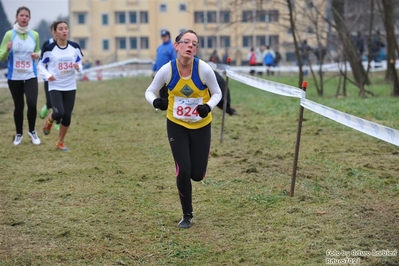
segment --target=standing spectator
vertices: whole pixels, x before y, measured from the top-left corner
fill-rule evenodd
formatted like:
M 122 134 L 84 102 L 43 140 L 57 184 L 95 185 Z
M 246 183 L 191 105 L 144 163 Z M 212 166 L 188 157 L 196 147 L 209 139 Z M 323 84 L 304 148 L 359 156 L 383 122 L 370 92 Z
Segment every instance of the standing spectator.
M 58 21 L 53 24 L 53 29 L 56 33 L 56 41 L 46 46 L 44 51 L 42 59 L 39 63 L 39 70 L 43 77 L 49 81 L 49 90 L 53 111 L 47 116 L 43 130 L 45 135 L 49 135 L 54 120 L 61 120 L 61 124 L 56 145 L 56 149 L 63 151 L 69 151 L 64 142 L 64 139 L 71 123 L 71 117 L 75 102 L 77 85 L 75 70 L 79 71 L 83 69 L 82 62 L 82 53 L 80 47 L 77 43 L 68 40 L 69 27 L 66 21 Z
M 371 55 L 371 59 L 374 60 L 375 63 L 377 63 L 381 62 L 381 58 L 380 53 L 381 53 L 381 49 L 385 47 L 385 46 L 384 42 L 383 42 L 379 31 L 377 31 L 375 35 L 373 37 L 371 41 L 371 47 L 370 45 Z
M 96 60 L 95 65 L 97 67 L 100 69 L 97 69 L 96 73 L 97 75 L 97 80 L 102 80 L 102 69 L 99 68 L 101 66 L 101 62 L 100 60 Z
M 262 68 L 263 64 L 263 52 L 265 47 L 263 45 L 259 48 L 256 48 L 255 50 L 257 61 L 258 70 L 257 74 L 258 76 L 262 76 L 263 74 Z
M 221 100 L 222 94 L 217 82 L 216 77 L 211 67 L 203 61 L 194 57 L 198 50 L 198 36 L 194 31 L 188 30 L 181 33 L 176 38 L 174 46 L 177 52 L 177 59 L 163 66 L 156 74 L 145 94 L 146 99 L 153 107 L 166 110 L 167 124 L 167 133 L 169 142 L 175 162 L 177 178 L 176 180 L 183 216 L 178 224 L 178 228 L 191 228 L 193 216 L 192 195 L 192 185 L 191 180 L 199 182 L 204 179 L 208 162 L 211 140 L 211 127 L 212 115 L 211 111 Z M 163 87 L 166 82 L 169 92 L 169 101 L 163 98 L 157 98 L 156 93 Z
M 325 56 L 326 56 L 327 52 L 327 51 L 326 47 L 320 46 L 322 47 L 319 47 L 313 50 L 314 53 L 317 59 L 317 63 L 320 65 L 321 64 L 323 64 Z
M 48 89 L 48 80 L 45 80 L 44 78 L 44 90 L 45 94 L 46 102 L 42 108 L 39 115 L 41 117 L 40 118 L 44 119 L 48 114 L 49 109 L 53 108 L 52 107 Z M 41 59 L 43 56 L 43 52 L 48 44 L 52 43 L 56 41 L 55 32 L 53 29 L 54 22 L 50 27 L 51 32 L 53 37 L 43 43 L 41 50 Z M 58 131 L 60 127 L 60 121 L 58 120 L 57 119 L 55 127 Z
M 220 62 L 219 56 L 218 55 L 217 50 L 214 50 L 210 57 L 210 60 L 208 60 L 214 63 L 219 64 Z
M 275 50 L 275 56 L 273 66 L 274 67 L 278 68 L 278 66 L 279 68 L 279 62 L 280 62 L 282 58 L 281 54 L 278 49 L 277 47 Z M 280 70 L 278 69 L 277 71 L 277 75 L 280 76 Z
M 309 61 L 309 52 L 313 50 L 312 49 L 307 43 L 307 40 L 304 40 L 300 48 L 302 63 L 303 65 L 307 65 Z
M 172 60 L 176 59 L 176 53 L 172 43 L 171 38 L 170 32 L 166 30 L 162 30 L 161 33 L 162 44 L 158 46 L 156 53 L 156 59 L 152 69 L 153 73 L 152 72 L 152 77 L 154 77 L 156 73 L 162 66 L 166 64 Z M 161 98 L 168 99 L 168 90 L 166 86 L 163 86 L 159 92 L 159 95 Z
M 361 58 L 364 52 L 364 41 L 360 31 L 358 31 L 356 36 L 354 38 L 354 43 L 358 53 Z
M 309 57 L 310 53 L 308 52 L 312 51 L 312 48 L 307 44 L 307 40 L 304 40 L 299 50 L 300 50 L 301 56 L 302 66 L 307 66 L 309 62 Z M 303 71 L 303 75 L 306 76 L 307 76 L 308 72 L 308 70 L 306 69 Z
M 274 60 L 276 56 L 276 55 L 273 49 L 268 46 L 267 46 L 265 51 L 263 53 L 263 57 L 264 63 L 267 69 L 267 73 L 268 77 L 271 73 L 272 75 L 274 74 L 272 70 L 271 72 L 271 66 L 272 68 L 274 64 Z
M 229 56 L 229 50 L 226 46 L 225 51 L 222 57 L 222 63 L 225 64 L 229 64 L 228 60 Z
M 18 145 L 22 142 L 23 134 L 24 106 L 25 105 L 24 96 L 25 94 L 28 111 L 27 109 L 28 127 L 28 133 L 33 144 L 39 145 L 41 142 L 35 130 L 35 126 L 37 113 L 38 85 L 36 66 L 35 60 L 39 59 L 40 53 L 40 45 L 39 36 L 37 32 L 29 29 L 29 23 L 31 16 L 30 10 L 27 7 L 23 6 L 17 9 L 16 16 L 16 20 L 12 30 L 7 31 L 4 36 L 0 48 L 0 61 L 4 61 L 8 58 L 8 74 L 7 76 L 9 89 L 13 98 L 14 106 L 14 121 L 16 130 L 16 134 L 13 143 L 14 145 Z
M 224 96 L 225 90 L 226 82 L 224 78 L 215 70 L 214 71 L 218 84 L 222 92 L 222 98 L 220 101 L 217 105 L 217 107 L 223 110 L 224 101 L 225 95 Z M 233 108 L 231 106 L 231 99 L 229 87 L 227 87 L 226 112 L 228 114 L 231 116 L 236 115 L 238 115 L 237 111 Z
M 256 67 L 257 65 L 257 61 L 256 54 L 253 47 L 252 47 L 250 51 L 247 56 L 247 61 L 248 59 L 249 66 Z M 250 72 L 250 75 L 254 76 L 255 74 L 255 68 L 251 68 L 249 74 Z

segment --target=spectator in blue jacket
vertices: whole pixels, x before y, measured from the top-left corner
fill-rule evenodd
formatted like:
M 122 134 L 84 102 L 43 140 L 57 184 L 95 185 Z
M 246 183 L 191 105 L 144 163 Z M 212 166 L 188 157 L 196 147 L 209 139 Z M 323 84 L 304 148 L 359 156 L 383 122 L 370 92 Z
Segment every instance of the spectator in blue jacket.
M 176 52 L 172 44 L 170 32 L 166 30 L 162 30 L 161 32 L 162 44 L 157 48 L 156 55 L 156 60 L 154 64 L 152 69 L 153 71 L 152 77 L 154 77 L 156 72 L 164 65 L 172 60 L 176 59 Z M 162 98 L 168 99 L 168 94 L 167 87 L 165 86 L 159 91 L 159 96 Z

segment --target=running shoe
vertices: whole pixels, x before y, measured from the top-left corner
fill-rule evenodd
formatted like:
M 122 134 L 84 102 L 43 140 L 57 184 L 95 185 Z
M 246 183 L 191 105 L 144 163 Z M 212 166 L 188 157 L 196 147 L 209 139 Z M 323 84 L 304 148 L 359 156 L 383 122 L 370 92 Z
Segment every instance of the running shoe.
M 56 123 L 55 125 L 55 129 L 59 131 L 60 129 L 60 123 Z
M 192 221 L 193 219 L 193 215 L 191 214 L 185 214 L 181 220 L 178 224 L 179 229 L 180 228 L 187 229 L 191 227 L 193 223 Z
M 17 134 L 15 137 L 14 142 L 13 140 L 13 144 L 16 146 L 19 145 L 22 141 L 23 135 L 21 134 Z
M 46 136 L 47 135 L 50 133 L 51 128 L 53 124 L 53 122 L 50 122 L 48 118 L 47 118 L 45 122 L 45 124 L 43 128 L 43 132 Z
M 46 103 L 42 108 L 40 112 L 40 118 L 43 119 L 45 118 L 48 112 L 48 109 Z
M 68 151 L 68 148 L 66 147 L 64 142 L 61 142 L 57 141 L 56 146 L 57 149 L 63 151 Z
M 33 132 L 28 132 L 29 137 L 30 135 L 31 140 L 34 145 L 39 145 L 41 142 L 35 131 L 31 131 Z

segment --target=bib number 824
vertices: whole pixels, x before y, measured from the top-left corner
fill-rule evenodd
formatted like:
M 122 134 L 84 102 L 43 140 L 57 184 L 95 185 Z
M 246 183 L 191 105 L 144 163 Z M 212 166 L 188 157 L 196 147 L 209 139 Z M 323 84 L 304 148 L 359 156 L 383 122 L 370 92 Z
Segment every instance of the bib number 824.
M 176 114 L 179 116 L 189 117 L 194 116 L 198 116 L 197 107 L 198 106 L 193 107 L 189 106 L 182 107 L 184 106 L 177 106 L 176 110 Z

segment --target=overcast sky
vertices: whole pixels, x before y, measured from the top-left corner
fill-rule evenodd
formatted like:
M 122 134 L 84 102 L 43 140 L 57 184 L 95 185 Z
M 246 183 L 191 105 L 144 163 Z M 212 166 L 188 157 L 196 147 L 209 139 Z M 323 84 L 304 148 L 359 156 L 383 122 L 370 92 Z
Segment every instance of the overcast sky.
M 55 20 L 60 16 L 68 16 L 69 11 L 69 7 L 68 0 L 23 0 L 25 1 L 17 0 L 0 0 L 1 1 L 9 22 L 12 24 L 15 22 L 16 12 L 19 7 L 24 6 L 28 7 L 31 12 L 31 19 L 29 25 L 31 28 L 35 28 L 43 18 L 44 19 L 51 22 Z

